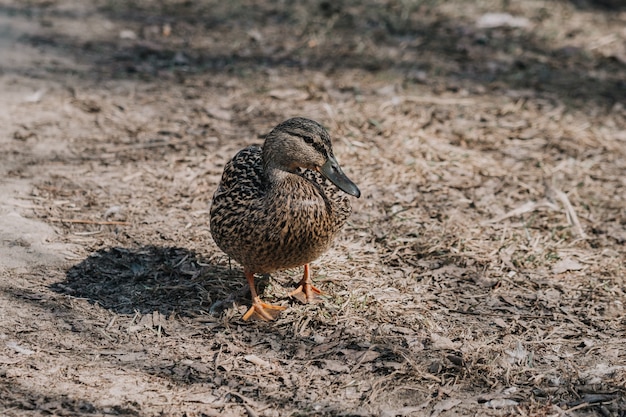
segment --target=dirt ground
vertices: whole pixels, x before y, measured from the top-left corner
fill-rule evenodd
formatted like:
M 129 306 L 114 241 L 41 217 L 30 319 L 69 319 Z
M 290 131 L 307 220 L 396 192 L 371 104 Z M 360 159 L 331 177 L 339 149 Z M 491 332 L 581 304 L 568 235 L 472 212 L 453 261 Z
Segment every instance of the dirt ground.
M 626 416 L 626 11 L 618 1 L 317 1 L 311 2 L 147 0 L 0 0 L 0 416 L 506 416 Z M 313 265 L 314 280 L 327 294 L 323 303 L 302 306 L 287 297 L 302 272 L 289 270 L 260 280 L 265 300 L 288 307 L 275 323 L 241 321 L 250 302 L 241 270 L 212 243 L 207 211 L 225 162 L 246 144 L 259 143 L 275 124 L 292 116 L 315 118 L 330 129 L 338 159 L 363 192 L 348 223 L 331 250 Z

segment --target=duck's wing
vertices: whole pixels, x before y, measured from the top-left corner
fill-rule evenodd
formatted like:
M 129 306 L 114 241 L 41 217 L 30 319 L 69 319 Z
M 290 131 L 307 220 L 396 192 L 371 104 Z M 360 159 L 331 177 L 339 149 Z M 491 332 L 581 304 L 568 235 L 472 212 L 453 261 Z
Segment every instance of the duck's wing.
M 261 153 L 261 147 L 257 145 L 253 145 L 239 151 L 226 165 L 219 185 L 214 195 L 213 203 L 227 197 L 234 203 L 238 200 L 248 200 L 260 197 L 265 191 L 265 182 L 263 176 Z

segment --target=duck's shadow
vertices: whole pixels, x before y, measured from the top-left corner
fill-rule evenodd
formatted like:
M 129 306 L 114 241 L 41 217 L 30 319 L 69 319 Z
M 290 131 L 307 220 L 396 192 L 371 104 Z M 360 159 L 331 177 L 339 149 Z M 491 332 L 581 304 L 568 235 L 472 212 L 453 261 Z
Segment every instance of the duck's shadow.
M 157 311 L 165 315 L 175 313 L 185 316 L 194 316 L 202 312 L 219 312 L 222 308 L 229 307 L 236 297 L 240 297 L 245 286 L 245 280 L 240 269 L 204 263 L 196 253 L 187 249 L 176 247 L 143 246 L 135 249 L 116 247 L 99 250 L 67 271 L 66 280 L 52 285 L 54 291 L 87 299 L 119 314 L 130 314 L 137 312 L 144 314 Z

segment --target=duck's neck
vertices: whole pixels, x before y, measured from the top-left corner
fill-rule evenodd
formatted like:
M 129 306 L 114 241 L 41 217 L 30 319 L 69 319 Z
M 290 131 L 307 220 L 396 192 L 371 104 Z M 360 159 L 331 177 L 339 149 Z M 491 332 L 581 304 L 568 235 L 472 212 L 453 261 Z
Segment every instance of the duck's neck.
M 272 187 L 277 187 L 286 186 L 290 183 L 296 181 L 296 182 L 302 180 L 302 177 L 295 172 L 289 171 L 275 167 L 270 166 L 265 168 L 266 175 L 269 182 Z
M 268 183 L 268 192 L 275 196 L 280 195 L 291 196 L 300 194 L 300 195 L 308 197 L 319 193 L 315 184 L 305 178 L 297 172 L 293 172 L 275 168 L 271 168 L 266 171 Z

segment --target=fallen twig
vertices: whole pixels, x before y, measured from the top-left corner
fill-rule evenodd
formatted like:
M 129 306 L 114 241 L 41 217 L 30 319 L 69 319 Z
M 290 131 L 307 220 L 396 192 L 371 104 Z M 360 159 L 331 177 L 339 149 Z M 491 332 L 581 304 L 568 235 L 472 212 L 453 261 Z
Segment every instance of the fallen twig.
M 538 202 L 528 201 L 519 207 L 493 219 L 487 220 L 481 223 L 484 225 L 486 225 L 494 223 L 498 223 L 508 218 L 513 217 L 519 216 L 526 213 L 536 211 L 536 210 L 546 208 L 554 210 L 558 210 L 558 207 L 554 204 L 550 202 L 546 201 Z
M 460 98 L 452 97 L 448 98 L 431 96 L 427 97 L 413 96 L 400 96 L 392 98 L 393 99 L 384 103 L 379 108 L 383 110 L 389 107 L 399 105 L 405 102 L 409 102 L 421 104 L 444 105 L 457 105 L 461 106 L 465 105 L 467 106 L 474 105 L 476 101 L 470 98 Z
M 570 201 L 568 197 L 564 192 L 553 187 L 549 186 L 548 191 L 554 195 L 563 205 L 565 209 L 567 218 L 569 223 L 573 225 L 575 230 L 580 238 L 584 239 L 587 237 L 578 218 L 574 208 Z
M 49 221 L 54 222 L 69 223 L 84 224 L 107 225 L 130 225 L 130 222 L 120 221 L 102 221 L 82 219 L 68 219 L 54 218 L 50 218 Z

